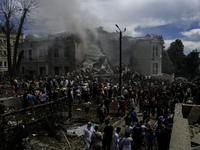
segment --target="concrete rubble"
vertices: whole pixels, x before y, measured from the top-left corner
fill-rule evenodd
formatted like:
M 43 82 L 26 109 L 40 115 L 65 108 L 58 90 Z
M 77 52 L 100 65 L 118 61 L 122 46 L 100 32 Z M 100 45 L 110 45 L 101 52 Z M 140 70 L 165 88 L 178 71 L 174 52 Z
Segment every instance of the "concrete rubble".
M 198 122 L 200 117 L 200 106 L 195 106 L 197 107 L 192 107 L 192 109 L 191 109 L 189 114 L 187 118 L 188 118 L 188 121 L 190 125 L 194 124 Z
M 196 144 L 200 145 L 200 133 L 198 133 L 198 134 L 193 137 L 195 138 L 192 138 L 191 142 Z

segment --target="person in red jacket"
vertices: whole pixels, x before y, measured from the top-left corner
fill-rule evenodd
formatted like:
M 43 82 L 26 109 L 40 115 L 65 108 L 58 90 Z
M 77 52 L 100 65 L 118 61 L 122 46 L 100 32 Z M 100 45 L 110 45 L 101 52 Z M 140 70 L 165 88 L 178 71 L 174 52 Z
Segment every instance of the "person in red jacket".
M 118 114 L 120 110 L 122 110 L 122 114 L 124 117 L 126 108 L 126 102 L 123 96 L 122 96 L 119 102 L 119 106 L 120 105 L 118 110 Z

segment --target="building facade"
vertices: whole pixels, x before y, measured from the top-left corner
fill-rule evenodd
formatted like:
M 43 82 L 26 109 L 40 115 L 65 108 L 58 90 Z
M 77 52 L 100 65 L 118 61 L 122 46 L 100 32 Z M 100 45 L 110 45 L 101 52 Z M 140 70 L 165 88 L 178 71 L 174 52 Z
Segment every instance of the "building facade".
M 33 74 L 42 75 L 64 75 L 71 71 L 75 70 L 77 66 L 77 60 L 76 62 L 78 50 L 78 43 L 74 36 L 70 35 L 66 36 L 60 35 L 53 35 L 55 36 L 50 36 L 46 38 L 38 39 L 31 39 L 25 40 L 25 42 L 20 45 L 20 51 L 24 51 L 24 56 L 20 67 L 20 71 L 24 74 L 30 74 L 35 75 Z
M 147 35 L 146 37 L 134 38 L 134 43 L 132 56 L 129 63 L 129 66 L 136 71 L 141 74 L 152 75 L 157 75 L 162 73 L 162 51 L 163 41 L 157 37 L 151 37 Z
M 0 72 L 3 72 L 8 71 L 8 60 L 7 53 L 8 55 L 7 50 L 7 41 L 6 36 L 3 32 L 1 28 L 0 29 Z M 14 52 L 14 48 L 16 40 L 17 31 L 12 31 L 11 35 L 10 36 L 11 52 L 11 59 L 13 58 Z M 20 38 L 20 41 L 18 42 L 22 42 L 23 38 L 22 39 L 23 35 L 23 33 Z
M 108 60 L 110 64 L 114 66 L 119 64 L 119 42 L 118 33 L 101 32 L 104 29 L 98 29 L 98 34 L 97 38 L 93 37 L 88 40 L 87 44 L 83 44 L 83 38 L 81 43 L 76 37 L 72 35 L 64 34 L 52 35 L 48 37 L 39 39 L 34 38 L 28 39 L 28 38 L 21 44 L 19 49 L 24 51 L 24 57 L 21 64 L 20 70 L 23 74 L 50 75 L 66 75 L 67 73 L 77 69 L 80 65 L 85 66 L 83 65 L 89 66 L 94 68 L 95 61 L 101 60 L 102 55 Z M 158 36 L 150 37 L 152 36 L 148 35 L 144 37 L 135 38 L 129 37 L 123 37 L 122 46 L 122 63 L 127 66 L 131 69 L 141 74 L 152 75 L 157 75 L 162 73 L 162 52 L 163 40 Z M 83 47 L 83 45 L 87 45 L 87 48 Z M 89 58 L 90 60 L 85 63 Z
M 164 44 L 161 36 L 157 35 L 155 35 L 151 36 L 147 34 L 146 36 L 142 37 L 138 37 L 134 38 L 129 36 L 123 36 L 121 41 L 122 47 L 122 63 L 127 66 L 129 66 L 130 69 L 135 71 L 141 74 L 152 75 L 157 75 L 162 73 L 162 48 L 163 44 Z M 103 49 L 109 61 L 112 65 L 119 66 L 120 51 L 119 44 L 119 33 L 116 32 L 112 33 L 106 32 L 101 28 L 98 29 L 98 34 L 100 38 L 101 46 Z

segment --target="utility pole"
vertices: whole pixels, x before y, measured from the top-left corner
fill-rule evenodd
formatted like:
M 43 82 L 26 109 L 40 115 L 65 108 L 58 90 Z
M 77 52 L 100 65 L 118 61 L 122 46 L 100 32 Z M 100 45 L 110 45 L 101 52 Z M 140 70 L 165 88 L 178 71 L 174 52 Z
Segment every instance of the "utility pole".
M 122 32 L 118 25 L 116 23 L 116 27 L 119 29 L 120 33 L 119 31 L 120 34 L 119 39 L 119 47 L 120 51 L 119 56 L 120 54 L 119 68 L 119 96 L 121 96 L 121 81 L 122 67 L 122 43 L 121 45 L 122 41 L 121 42 L 122 38 Z M 126 29 L 125 27 L 123 32 L 127 31 L 126 30 Z

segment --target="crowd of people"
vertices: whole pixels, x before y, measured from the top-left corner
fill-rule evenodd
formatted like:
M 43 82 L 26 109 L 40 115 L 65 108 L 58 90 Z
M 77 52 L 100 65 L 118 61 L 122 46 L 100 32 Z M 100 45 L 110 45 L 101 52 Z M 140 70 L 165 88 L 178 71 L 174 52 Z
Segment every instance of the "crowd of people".
M 155 78 L 148 76 L 128 73 L 123 75 L 123 85 L 121 89 L 122 93 L 119 92 L 118 78 L 105 79 L 81 74 L 70 74 L 65 77 L 46 77 L 35 76 L 30 80 L 22 80 L 22 86 L 24 91 L 23 96 L 23 107 L 25 108 L 32 105 L 42 104 L 51 101 L 55 101 L 59 98 L 65 96 L 69 96 L 73 105 L 78 105 L 83 104 L 85 107 L 85 112 L 86 120 L 89 121 L 87 127 L 84 131 L 84 141 L 86 145 L 85 149 L 88 150 L 110 149 L 117 150 L 121 148 L 124 150 L 129 150 L 134 149 L 139 150 L 146 146 L 148 150 L 154 149 L 156 144 L 159 150 L 164 150 L 169 148 L 170 135 L 173 121 L 173 115 L 176 103 L 182 103 L 186 102 L 188 98 L 193 97 L 195 103 L 199 103 L 200 93 L 198 83 L 194 86 L 188 86 L 181 83 L 183 82 L 175 82 L 171 83 L 168 81 Z M 109 124 L 109 120 L 105 120 L 105 115 L 110 115 L 109 107 L 112 102 L 116 102 L 117 106 L 116 110 L 117 114 L 125 117 L 125 131 L 121 131 L 120 127 L 113 129 L 113 126 Z M 98 132 L 98 126 L 91 127 L 90 108 L 94 103 L 99 104 L 97 111 L 100 119 L 99 123 L 101 124 L 105 121 L 104 133 Z M 12 91 L 14 94 L 18 93 L 19 84 L 16 78 L 12 83 Z M 158 120 L 156 125 L 151 124 L 150 118 Z M 143 114 L 141 121 L 138 119 L 137 114 L 139 112 Z M 63 107 L 67 108 L 66 98 L 63 102 Z M 120 138 L 120 133 L 124 132 L 124 136 Z M 138 108 L 138 112 L 136 111 L 136 107 Z
M 121 131 L 120 127 L 113 129 L 112 125 L 109 125 L 109 120 L 105 120 L 105 124 L 104 132 L 100 133 L 98 130 L 98 126 L 91 131 L 87 131 L 88 127 L 84 130 L 84 138 L 86 145 L 85 149 L 88 150 L 94 149 L 113 150 L 139 150 L 144 149 L 151 150 L 155 149 L 162 150 L 168 150 L 169 148 L 172 127 L 173 125 L 173 116 L 175 109 L 176 103 L 186 103 L 188 99 L 193 98 L 195 104 L 199 104 L 199 84 L 186 85 L 181 82 L 177 82 L 170 83 L 165 81 L 154 79 L 146 78 L 142 81 L 140 77 L 135 80 L 128 83 L 132 84 L 126 88 L 123 88 L 121 97 L 117 92 L 117 88 L 112 91 L 117 97 L 116 101 L 118 105 L 118 112 L 123 116 L 125 115 L 125 131 Z M 102 99 L 101 110 L 106 112 L 106 108 L 104 105 L 106 97 Z M 135 107 L 138 107 L 138 111 L 143 114 L 141 121 L 137 116 L 137 112 Z M 157 120 L 156 124 L 151 124 L 151 119 Z M 147 85 L 149 80 L 153 85 Z M 91 125 L 91 122 L 87 123 Z M 120 113 L 120 109 L 122 112 Z

